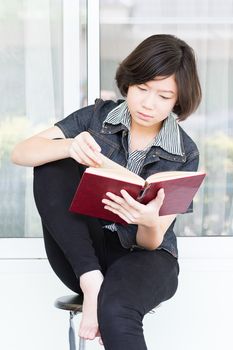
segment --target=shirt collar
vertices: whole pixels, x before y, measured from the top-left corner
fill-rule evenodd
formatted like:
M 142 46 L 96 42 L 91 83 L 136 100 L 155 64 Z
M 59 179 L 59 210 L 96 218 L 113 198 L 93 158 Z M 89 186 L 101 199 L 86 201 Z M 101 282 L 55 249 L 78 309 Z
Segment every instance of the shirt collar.
M 131 120 L 130 117 L 130 113 L 128 109 L 127 102 L 125 101 L 119 105 L 109 112 L 106 118 L 103 123 L 104 126 L 107 123 L 115 125 L 119 124 L 123 124 L 129 131 L 130 129 Z
M 163 125 L 159 133 L 150 145 L 150 147 L 154 146 L 158 146 L 162 148 L 169 153 L 179 155 L 183 155 L 181 144 L 179 128 L 178 124 L 176 120 L 176 113 L 171 112 L 165 120 L 164 119 Z M 114 125 L 122 124 L 130 131 L 131 118 L 127 103 L 127 101 L 125 101 L 119 105 L 109 112 L 103 123 L 103 127 L 107 123 Z

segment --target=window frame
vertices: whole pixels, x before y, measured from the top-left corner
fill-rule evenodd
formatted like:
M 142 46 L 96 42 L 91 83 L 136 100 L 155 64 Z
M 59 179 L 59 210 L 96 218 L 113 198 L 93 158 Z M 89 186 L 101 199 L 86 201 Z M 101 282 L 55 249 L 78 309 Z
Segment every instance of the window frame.
M 64 46 L 63 50 L 64 58 L 64 115 L 67 115 L 75 109 L 77 109 L 77 96 L 79 96 L 79 71 L 77 63 L 79 60 L 79 49 L 77 37 L 79 33 L 79 0 L 68 0 L 63 2 L 63 24 Z M 99 0 L 93 1 L 87 0 L 87 19 L 88 33 L 87 39 L 88 43 L 87 47 L 88 53 L 87 52 L 88 61 L 87 65 L 88 77 L 88 104 L 92 104 L 96 98 L 100 96 L 100 60 L 99 56 L 100 48 L 100 33 L 99 28 L 100 24 L 99 17 Z M 233 259 L 233 237 L 213 237 L 199 236 L 197 237 L 177 237 L 178 243 L 179 257 L 187 259 Z M 43 238 L 0 238 L 0 259 L 46 259 Z
M 191 261 L 195 259 L 214 259 L 212 260 L 218 259 L 226 261 L 233 259 L 233 237 L 220 237 L 222 236 L 215 237 L 199 236 L 197 237 L 177 237 L 179 255 L 179 259 L 187 259 Z M 44 243 L 42 238 L 0 238 L 0 260 L 17 259 L 46 259 L 46 255 L 44 247 Z

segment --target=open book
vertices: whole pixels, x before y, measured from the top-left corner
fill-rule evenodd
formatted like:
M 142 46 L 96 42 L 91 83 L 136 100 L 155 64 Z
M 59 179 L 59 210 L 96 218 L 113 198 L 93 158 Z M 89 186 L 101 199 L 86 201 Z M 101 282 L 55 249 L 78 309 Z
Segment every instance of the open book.
M 163 187 L 165 194 L 165 198 L 163 204 L 160 209 L 159 215 L 166 215 L 182 213 L 186 212 L 202 182 L 206 174 L 202 172 L 167 171 L 154 174 L 150 176 L 145 180 L 141 177 L 116 163 L 101 155 L 103 163 L 99 168 L 91 167 L 86 169 L 81 179 L 71 204 L 70 211 L 95 217 L 119 223 L 126 223 L 119 216 L 105 209 L 101 199 L 107 198 L 106 192 L 111 192 L 121 197 L 120 191 L 124 189 L 135 199 L 141 203 L 146 204 L 150 201 L 155 198 L 159 189 Z

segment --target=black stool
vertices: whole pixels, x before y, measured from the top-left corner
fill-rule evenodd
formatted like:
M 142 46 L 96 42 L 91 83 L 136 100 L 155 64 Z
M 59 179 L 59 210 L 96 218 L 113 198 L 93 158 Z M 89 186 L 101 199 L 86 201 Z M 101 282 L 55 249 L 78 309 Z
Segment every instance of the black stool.
M 74 316 L 82 312 L 83 297 L 77 294 L 78 295 L 70 295 L 61 297 L 55 300 L 54 306 L 60 309 L 67 310 L 70 312 L 69 327 L 69 340 L 70 350 L 76 350 L 76 341 L 74 325 L 73 320 Z M 85 339 L 80 337 L 79 342 L 79 350 L 85 350 Z

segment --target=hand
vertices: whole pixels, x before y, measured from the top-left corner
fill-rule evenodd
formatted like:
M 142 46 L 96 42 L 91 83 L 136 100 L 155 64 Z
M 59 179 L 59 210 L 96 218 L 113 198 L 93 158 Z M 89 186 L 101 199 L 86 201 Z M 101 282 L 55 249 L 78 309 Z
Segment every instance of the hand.
M 157 224 L 159 216 L 159 210 L 163 203 L 165 195 L 163 189 L 160 189 L 157 194 L 156 198 L 151 201 L 145 205 L 140 203 L 135 200 L 129 195 L 127 191 L 121 190 L 122 197 L 116 195 L 110 192 L 105 193 L 109 199 L 103 199 L 102 201 L 105 205 L 104 208 L 119 216 L 129 224 L 136 224 L 148 227 L 153 227 Z
M 74 159 L 79 163 L 84 165 L 96 167 L 100 166 L 102 162 L 100 156 L 101 149 L 97 142 L 95 140 L 89 133 L 85 131 L 76 136 L 70 146 L 69 151 L 70 156 Z

